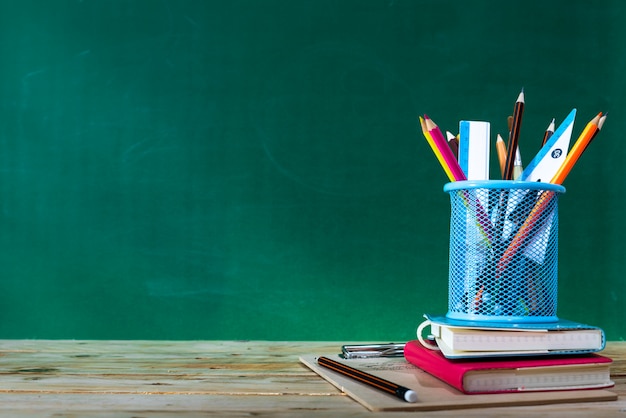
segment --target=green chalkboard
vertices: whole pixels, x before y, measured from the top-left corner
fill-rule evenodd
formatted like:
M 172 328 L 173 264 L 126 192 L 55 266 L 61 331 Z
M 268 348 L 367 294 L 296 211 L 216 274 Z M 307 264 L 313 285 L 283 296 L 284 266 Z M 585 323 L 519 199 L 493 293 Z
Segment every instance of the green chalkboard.
M 457 132 L 459 119 L 490 120 L 493 132 L 503 132 L 521 86 L 526 90 L 526 108 L 519 142 L 524 160 L 535 154 L 550 119 L 563 119 L 572 108 L 578 108 L 575 136 L 598 111 L 610 112 L 605 127 L 566 182 L 567 192 L 560 201 L 558 316 L 602 326 L 613 341 L 626 337 L 624 239 L 626 235 L 622 135 L 625 129 L 626 2 L 532 1 L 510 4 L 495 1 L 385 0 L 228 1 L 180 0 L 26 0 L 0 4 L 0 338 L 359 340 L 404 340 L 412 338 L 424 312 L 446 313 L 450 200 L 442 190 L 446 178 L 420 132 L 417 116 L 426 113 L 444 129 Z

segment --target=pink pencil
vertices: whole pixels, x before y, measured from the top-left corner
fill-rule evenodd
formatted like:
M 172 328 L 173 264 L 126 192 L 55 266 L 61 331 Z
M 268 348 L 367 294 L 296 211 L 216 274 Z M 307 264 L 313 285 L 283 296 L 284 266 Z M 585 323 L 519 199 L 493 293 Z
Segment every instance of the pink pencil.
M 424 115 L 425 125 L 432 138 L 443 157 L 446 164 L 452 173 L 455 181 L 466 180 L 466 177 L 454 156 L 454 155 L 442 133 L 438 126 L 426 115 Z

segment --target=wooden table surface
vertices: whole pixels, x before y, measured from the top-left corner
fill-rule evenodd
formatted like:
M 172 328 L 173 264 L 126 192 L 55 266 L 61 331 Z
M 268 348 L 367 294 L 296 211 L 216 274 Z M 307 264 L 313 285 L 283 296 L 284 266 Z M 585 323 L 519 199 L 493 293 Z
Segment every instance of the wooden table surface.
M 182 417 L 411 417 L 419 416 L 438 417 L 511 417 L 516 416 L 619 417 L 626 418 L 626 342 L 610 342 L 602 353 L 614 359 L 611 372 L 616 385 L 610 390 L 620 395 L 617 401 L 497 408 L 470 409 L 445 411 L 372 413 L 298 362 L 299 355 L 338 352 L 342 343 L 332 342 L 200 341 L 90 341 L 48 340 L 0 340 L 0 416 L 21 417 Z

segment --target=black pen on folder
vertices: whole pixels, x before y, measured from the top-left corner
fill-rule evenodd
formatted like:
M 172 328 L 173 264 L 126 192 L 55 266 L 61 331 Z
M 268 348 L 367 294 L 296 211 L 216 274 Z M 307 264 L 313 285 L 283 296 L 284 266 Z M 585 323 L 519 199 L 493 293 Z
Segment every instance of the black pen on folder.
M 417 401 L 417 393 L 410 389 L 381 378 L 348 366 L 344 364 L 323 356 L 316 359 L 319 365 L 330 369 L 339 373 L 357 380 L 361 382 L 395 396 L 407 402 L 413 403 Z

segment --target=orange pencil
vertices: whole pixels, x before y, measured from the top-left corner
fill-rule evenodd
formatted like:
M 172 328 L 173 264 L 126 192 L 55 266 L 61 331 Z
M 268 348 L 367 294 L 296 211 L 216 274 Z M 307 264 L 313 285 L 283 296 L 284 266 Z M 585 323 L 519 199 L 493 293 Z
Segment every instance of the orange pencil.
M 597 125 L 598 128 L 597 129 L 590 140 L 589 141 L 586 146 L 585 149 L 590 145 L 594 138 L 595 138 L 602 128 L 606 119 L 608 112 L 604 114 L 603 114 L 599 121 Z
M 546 219 L 546 209 L 550 201 L 551 194 L 544 191 L 540 196 L 522 225 L 510 243 L 500 259 L 497 266 L 497 274 L 500 275 L 505 271 L 509 263 L 512 262 L 516 253 L 523 250 L 528 242 L 533 236 L 533 231 L 537 231 L 541 229 L 543 223 Z
M 484 290 L 484 285 L 481 285 L 481 286 L 476 295 L 474 299 L 474 308 L 476 311 L 480 307 Z
M 547 218 L 546 208 L 550 202 L 550 193 L 544 191 L 540 196 L 533 208 L 509 245 L 503 254 L 497 266 L 498 274 L 502 273 L 513 259 L 513 257 L 518 251 L 522 250 L 533 235 L 533 231 L 538 231 Z M 552 180 L 552 183 L 561 184 L 586 147 L 597 134 L 604 122 L 600 113 L 588 123 L 579 137 L 557 173 Z
M 505 142 L 500 134 L 497 134 L 496 147 L 497 155 L 499 162 L 500 169 L 502 177 L 504 177 L 504 172 L 505 168 L 507 151 Z
M 600 112 L 586 125 L 576 142 L 569 152 L 567 156 L 559 169 L 550 182 L 552 183 L 561 185 L 588 145 L 598 132 L 598 125 L 602 116 L 602 112 Z

